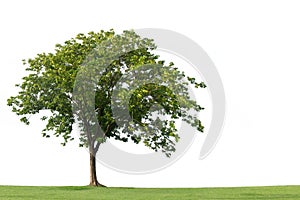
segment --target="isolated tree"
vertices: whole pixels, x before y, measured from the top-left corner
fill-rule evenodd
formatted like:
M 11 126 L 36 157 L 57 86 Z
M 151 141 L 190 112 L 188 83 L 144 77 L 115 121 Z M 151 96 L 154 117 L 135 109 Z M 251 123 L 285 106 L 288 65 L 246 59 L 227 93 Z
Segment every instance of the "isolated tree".
M 194 78 L 188 77 L 171 63 L 167 64 L 152 52 L 156 47 L 151 39 L 142 38 L 132 31 L 124 31 L 120 36 L 111 31 L 91 32 L 87 34 L 80 34 L 62 44 L 57 44 L 54 53 L 39 53 L 34 59 L 22 60 L 29 74 L 23 78 L 23 83 L 15 85 L 20 88 L 18 95 L 8 98 L 8 105 L 12 107 L 12 111 L 21 116 L 20 120 L 28 125 L 30 116 L 38 113 L 43 110 L 48 110 L 52 112 L 40 118 L 47 121 L 46 127 L 41 131 L 44 137 L 54 136 L 63 138 L 62 146 L 75 139 L 71 129 L 76 122 L 81 127 L 79 147 L 88 147 L 90 154 L 90 186 L 104 186 L 97 181 L 95 157 L 101 144 L 105 142 L 108 137 L 125 142 L 131 140 L 136 143 L 142 143 L 156 151 L 161 151 L 169 157 L 176 149 L 176 142 L 179 140 L 175 120 L 179 118 L 202 132 L 204 128 L 197 116 L 192 114 L 192 110 L 197 113 L 203 109 L 196 101 L 191 98 L 188 92 L 189 85 L 204 88 L 206 84 L 196 82 Z M 90 95 L 94 95 L 92 99 L 86 100 Z M 130 88 L 131 83 L 137 87 Z M 129 74 L 131 78 L 123 78 Z M 160 118 L 165 115 L 169 118 Z M 113 109 L 118 110 L 117 115 Z M 154 80 L 149 82 L 144 80 Z

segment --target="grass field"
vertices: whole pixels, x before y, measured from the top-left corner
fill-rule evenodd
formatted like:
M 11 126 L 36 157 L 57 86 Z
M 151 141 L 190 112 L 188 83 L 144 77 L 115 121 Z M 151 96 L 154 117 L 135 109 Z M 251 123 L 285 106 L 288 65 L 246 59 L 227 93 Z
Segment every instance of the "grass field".
M 80 187 L 38 187 L 16 186 L 0 186 L 0 200 L 11 200 L 18 199 L 22 200 L 31 199 L 35 199 L 39 200 L 46 199 L 52 200 L 59 199 L 79 199 L 90 200 L 94 199 L 115 200 L 188 200 L 211 199 L 253 199 L 300 199 L 300 186 L 286 186 L 264 187 L 247 187 L 225 188 L 183 188 L 179 189 L 175 188 L 169 189 L 149 189 L 127 188 L 95 188 L 86 186 Z

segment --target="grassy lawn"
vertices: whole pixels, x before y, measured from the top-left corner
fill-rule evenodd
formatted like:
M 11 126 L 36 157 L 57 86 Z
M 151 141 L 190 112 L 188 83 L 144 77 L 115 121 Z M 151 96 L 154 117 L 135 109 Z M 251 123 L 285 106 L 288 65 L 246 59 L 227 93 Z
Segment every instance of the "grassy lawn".
M 264 187 L 251 187 L 229 188 L 183 188 L 179 189 L 175 188 L 169 189 L 160 189 L 116 188 L 95 188 L 86 186 L 80 187 L 38 187 L 16 186 L 0 186 L 0 200 L 23 199 L 38 199 L 36 200 L 47 199 L 51 200 L 58 199 L 83 199 L 88 200 L 92 199 L 119 200 L 188 200 L 211 199 L 286 199 L 300 199 L 300 186 L 286 186 Z

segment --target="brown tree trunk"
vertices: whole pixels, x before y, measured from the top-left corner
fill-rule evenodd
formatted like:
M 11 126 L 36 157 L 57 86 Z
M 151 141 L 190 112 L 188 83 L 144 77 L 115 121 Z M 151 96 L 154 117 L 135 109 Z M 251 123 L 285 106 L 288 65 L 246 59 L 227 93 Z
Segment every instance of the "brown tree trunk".
M 90 184 L 88 185 L 93 186 L 107 187 L 99 183 L 97 179 L 96 166 L 96 161 L 95 157 L 93 153 L 90 153 Z

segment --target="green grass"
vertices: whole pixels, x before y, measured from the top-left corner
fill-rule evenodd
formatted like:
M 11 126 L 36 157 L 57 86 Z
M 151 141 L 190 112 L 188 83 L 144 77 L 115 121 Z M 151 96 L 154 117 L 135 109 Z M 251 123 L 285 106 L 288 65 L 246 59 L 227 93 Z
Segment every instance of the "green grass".
M 188 200 L 211 199 L 252 199 L 300 199 L 300 186 L 250 187 L 222 188 L 174 188 L 170 189 L 164 188 L 165 189 L 125 188 L 97 188 L 85 186 L 81 187 L 41 187 L 19 186 L 0 186 L 0 199 L 3 200 L 20 199 L 24 200 L 29 199 L 35 199 L 39 200 L 46 199 L 52 200 L 59 199 L 73 199 L 71 200 L 82 199 L 89 200 L 96 199 L 103 200 L 101 199 L 110 200 Z

